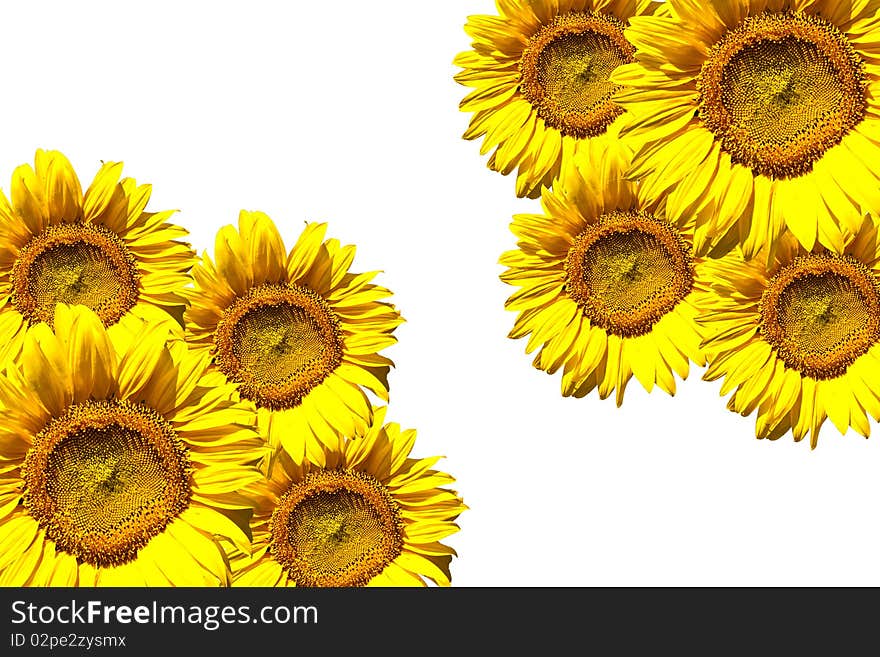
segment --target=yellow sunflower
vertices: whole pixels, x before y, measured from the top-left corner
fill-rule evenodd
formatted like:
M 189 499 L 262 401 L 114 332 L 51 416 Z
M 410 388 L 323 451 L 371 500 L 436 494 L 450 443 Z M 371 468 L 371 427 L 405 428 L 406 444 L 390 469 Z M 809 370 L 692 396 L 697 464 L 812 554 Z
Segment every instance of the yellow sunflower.
M 392 362 L 377 352 L 395 343 L 393 330 L 403 321 L 393 305 L 383 300 L 392 293 L 370 282 L 378 272 L 351 273 L 349 269 L 355 254 L 355 246 L 342 246 L 337 239 L 324 239 L 327 224 L 309 223 L 288 254 L 273 221 L 263 213 L 241 211 L 238 230 L 230 224 L 219 231 L 215 243 L 215 262 L 206 253 L 193 269 L 194 287 L 186 292 L 191 302 L 185 313 L 187 340 L 194 347 L 210 351 L 220 372 L 238 388 L 241 398 L 258 411 L 261 434 L 277 445 L 281 434 L 311 433 L 330 444 L 335 444 L 335 431 L 350 435 L 366 429 L 372 411 L 365 388 L 384 400 L 388 399 L 387 375 Z
M 600 398 L 605 399 L 616 389 L 616 405 L 622 404 L 625 387 L 633 374 L 649 392 L 655 384 L 671 395 L 675 392 L 674 372 L 684 379 L 689 373 L 689 361 L 704 365 L 693 299 L 695 291 L 704 284 L 703 261 L 692 254 L 693 226 L 692 217 L 670 215 L 662 203 L 647 202 L 635 185 L 622 179 L 626 161 L 607 159 L 603 169 L 583 174 L 576 168 L 542 197 L 543 215 L 516 215 L 510 227 L 518 239 L 518 248 L 504 253 L 499 262 L 507 268 L 500 279 L 520 289 L 506 301 L 506 308 L 519 313 L 509 338 L 529 336 L 526 353 L 538 349 L 533 366 L 552 374 L 562 367 L 562 395 L 581 397 L 598 387 Z
M 667 207 L 676 212 L 697 214 L 697 252 L 718 246 L 718 255 L 738 242 L 749 259 L 765 245 L 771 246 L 787 226 L 806 249 L 819 245 L 840 251 L 846 236 L 858 232 L 864 212 L 880 210 L 880 175 L 876 166 L 880 150 L 880 0 L 669 0 L 670 17 L 635 17 L 625 34 L 636 48 L 636 63 L 617 68 L 611 79 L 624 88 L 614 98 L 632 117 L 622 132 L 638 146 L 630 176 L 644 185 L 646 198 L 655 200 L 668 193 Z
M 145 212 L 151 192 L 151 185 L 137 185 L 133 178 L 121 179 L 122 163 L 105 162 L 84 195 L 70 162 L 60 152 L 37 150 L 34 166 L 20 165 L 12 175 L 11 204 L 0 191 L 0 364 L 20 353 L 27 327 L 39 321 L 52 321 L 55 303 L 82 304 L 95 311 L 107 327 L 129 313 L 142 318 L 156 319 L 181 310 L 185 300 L 178 293 L 190 280 L 187 273 L 196 256 L 188 244 L 177 240 L 188 232 L 167 222 L 173 211 Z
M 746 416 L 757 410 L 756 437 L 777 439 L 790 430 L 797 442 L 810 433 L 811 447 L 816 448 L 820 428 L 827 416 L 843 435 L 851 427 L 867 438 L 870 429 L 866 413 L 880 420 L 880 245 L 875 224 L 867 217 L 856 234 L 838 251 L 819 248 L 807 250 L 788 232 L 782 236 L 769 265 L 764 254 L 747 261 L 738 250 L 708 265 L 713 282 L 710 290 L 701 294 L 699 301 L 706 337 L 704 348 L 710 364 L 703 377 L 709 381 L 724 377 L 721 394 L 732 392 L 727 408 Z
M 499 16 L 484 15 L 470 16 L 464 30 L 473 38 L 472 50 L 460 53 L 453 63 L 464 69 L 454 77 L 459 83 L 475 89 L 461 101 L 461 110 L 474 113 L 464 139 L 483 138 L 482 155 L 494 149 L 487 166 L 506 175 L 517 168 L 516 195 L 538 197 L 542 186 L 549 187 L 555 178 L 575 161 L 599 162 L 607 151 L 627 148 L 619 138 L 625 110 L 610 99 L 617 87 L 608 78 L 617 66 L 633 61 L 634 48 L 623 34 L 628 20 L 634 16 L 656 13 L 664 5 L 648 0 L 495 0 Z
M 228 585 L 230 573 L 220 537 L 246 549 L 249 541 L 241 529 L 217 509 L 247 509 L 247 502 L 237 491 L 261 477 L 256 465 L 265 455 L 263 443 L 253 430 L 254 412 L 230 400 L 234 390 L 207 375 L 208 359 L 188 351 L 180 339 L 169 341 L 169 322 L 148 323 L 129 315 L 107 330 L 98 315 L 84 306 L 57 305 L 53 330 L 44 322 L 27 329 L 21 357 L 0 380 L 0 403 L 4 420 L 0 429 L 0 586 L 101 586 Z
M 431 468 L 441 457 L 416 459 L 409 456 L 416 437 L 415 430 L 401 430 L 397 423 L 383 424 L 386 407 L 376 408 L 373 422 L 362 435 L 346 437 L 339 433 L 331 446 L 307 441 L 297 434 L 284 434 L 284 449 L 280 449 L 266 467 L 267 479 L 255 488 L 255 509 L 251 522 L 253 546 L 250 554 L 232 553 L 234 586 L 426 586 L 426 578 L 441 586 L 450 585 L 450 562 L 456 551 L 439 541 L 459 530 L 454 521 L 466 507 L 455 491 L 442 487 L 455 481 L 450 475 Z

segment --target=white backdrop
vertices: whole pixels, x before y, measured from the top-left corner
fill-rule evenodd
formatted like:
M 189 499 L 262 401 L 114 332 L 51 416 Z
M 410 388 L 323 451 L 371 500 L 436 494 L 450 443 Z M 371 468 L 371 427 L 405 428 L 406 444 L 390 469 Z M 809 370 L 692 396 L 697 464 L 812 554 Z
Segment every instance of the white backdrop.
M 358 247 L 355 270 L 378 270 L 408 322 L 398 329 L 399 344 L 387 352 L 398 364 L 392 372 L 389 418 L 419 430 L 415 455 L 441 454 L 469 508 L 460 518 L 461 531 L 447 540 L 460 554 L 453 564 L 454 586 L 880 585 L 880 432 L 868 442 L 852 432 L 843 438 L 828 423 L 815 451 L 786 437 L 774 443 L 753 439 L 754 420 L 727 412 L 717 384 L 702 382 L 697 368 L 672 399 L 659 390 L 649 396 L 633 380 L 622 408 L 596 398 L 562 399 L 558 379 L 533 369 L 524 342 L 506 338 L 515 316 L 502 307 L 512 289 L 500 282 L 498 256 L 515 244 L 508 225 L 513 213 L 541 211 L 538 202 L 515 199 L 513 179 L 488 171 L 477 143 L 460 140 L 470 118 L 456 109 L 466 90 L 453 82 L 453 56 L 471 43 L 462 28 L 468 14 L 495 12 L 491 0 L 427 2 L 188 2 L 156 0 L 149 2 L 23 2 L 4 5 L 3 95 L 0 113 L 0 185 L 8 195 L 11 171 L 19 163 L 32 162 L 35 148 L 59 149 L 70 158 L 86 188 L 102 160 L 124 160 L 125 174 L 155 185 L 149 209 L 179 208 L 176 221 L 189 228 L 196 249 L 212 248 L 216 228 L 236 221 L 239 209 L 265 210 L 278 224 L 290 247 L 306 220 L 329 221 L 329 234 Z

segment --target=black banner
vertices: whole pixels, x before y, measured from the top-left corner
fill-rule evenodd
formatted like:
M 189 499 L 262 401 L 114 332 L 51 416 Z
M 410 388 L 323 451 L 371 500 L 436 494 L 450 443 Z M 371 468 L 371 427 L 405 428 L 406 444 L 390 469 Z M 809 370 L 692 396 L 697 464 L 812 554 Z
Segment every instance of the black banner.
M 446 589 L 336 589 L 202 588 L 160 589 L 132 588 L 84 589 L 0 588 L 0 655 L 11 656 L 24 653 L 69 654 L 71 650 L 123 654 L 186 654 L 182 650 L 215 651 L 218 656 L 246 651 L 245 657 L 274 648 L 284 648 L 283 654 L 295 655 L 300 648 L 322 648 L 322 655 L 337 655 L 341 648 L 371 649 L 366 654 L 436 654 L 470 646 L 510 647 L 518 655 L 525 646 L 540 646 L 539 655 L 582 654 L 588 647 L 603 648 L 598 654 L 630 654 L 637 649 L 653 654 L 660 648 L 699 648 L 702 655 L 737 646 L 760 652 L 773 646 L 790 651 L 794 642 L 808 639 L 811 648 L 821 645 L 821 629 L 832 630 L 839 621 L 847 630 L 832 636 L 836 651 L 873 628 L 873 608 L 839 604 L 847 598 L 838 591 L 769 589 L 454 588 Z M 822 608 L 821 625 L 808 622 L 808 614 Z M 835 598 L 834 607 L 821 604 Z

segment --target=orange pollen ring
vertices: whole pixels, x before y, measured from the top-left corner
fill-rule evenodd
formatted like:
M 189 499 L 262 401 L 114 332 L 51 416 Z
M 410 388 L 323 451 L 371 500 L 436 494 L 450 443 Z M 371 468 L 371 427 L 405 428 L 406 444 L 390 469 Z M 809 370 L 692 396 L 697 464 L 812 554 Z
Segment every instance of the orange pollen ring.
M 281 497 L 269 521 L 270 552 L 299 586 L 342 587 L 364 586 L 400 555 L 404 545 L 404 525 L 397 502 L 392 498 L 386 486 L 367 473 L 349 470 L 322 470 L 310 473 L 300 482 L 294 483 Z
M 794 178 L 808 173 L 828 149 L 837 144 L 865 117 L 867 106 L 867 78 L 864 62 L 847 38 L 839 29 L 819 16 L 788 12 L 766 12 L 746 18 L 711 47 L 696 82 L 699 98 L 699 117 L 735 163 L 752 169 L 755 174 L 776 178 Z
M 690 245 L 673 226 L 643 211 L 611 211 L 587 226 L 573 241 L 565 262 L 565 291 L 580 307 L 593 324 L 621 337 L 636 337 L 650 332 L 654 324 L 670 311 L 691 292 L 694 282 L 694 269 Z
M 118 235 L 103 225 L 88 223 L 63 223 L 50 226 L 30 240 L 20 251 L 11 272 L 12 301 L 17 310 L 32 324 L 42 321 L 53 323 L 55 306 L 58 302 L 87 305 L 97 314 L 105 326 L 113 325 L 138 302 L 140 273 L 135 259 Z
M 849 256 L 823 253 L 800 256 L 774 273 L 763 293 L 759 306 L 761 318 L 759 328 L 760 336 L 774 348 L 778 357 L 790 368 L 800 372 L 803 376 L 819 380 L 836 378 L 844 374 L 852 363 L 880 340 L 880 285 L 874 274 L 867 266 Z
M 524 49 L 519 63 L 520 77 L 520 92 L 549 126 L 568 136 L 580 139 L 601 135 L 614 120 L 624 112 L 623 108 L 612 101 L 611 97 L 620 86 L 609 82 L 608 77 L 617 66 L 634 61 L 635 49 L 624 36 L 625 23 L 612 15 L 592 12 L 572 12 L 557 16 L 531 37 Z
M 147 406 L 118 400 L 84 402 L 69 407 L 63 416 L 52 418 L 36 436 L 22 466 L 23 504 L 59 550 L 70 553 L 81 561 L 99 567 L 112 567 L 132 561 L 146 544 L 189 506 L 191 495 L 190 481 L 192 470 L 188 451 L 168 421 Z
M 239 393 L 260 407 L 282 409 L 297 406 L 305 396 L 341 364 L 343 357 L 343 341 L 339 321 L 324 298 L 310 289 L 294 284 L 262 284 L 250 289 L 246 295 L 239 297 L 224 311 L 215 331 L 214 354 L 217 365 L 230 381 L 238 384 Z

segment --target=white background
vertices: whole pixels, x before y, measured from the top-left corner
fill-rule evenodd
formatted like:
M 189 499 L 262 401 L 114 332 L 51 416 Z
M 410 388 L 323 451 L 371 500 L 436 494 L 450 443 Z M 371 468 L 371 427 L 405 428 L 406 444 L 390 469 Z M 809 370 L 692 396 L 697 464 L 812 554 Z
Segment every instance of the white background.
M 415 455 L 441 454 L 469 508 L 460 518 L 461 531 L 447 540 L 460 554 L 453 564 L 454 586 L 880 585 L 880 434 L 868 441 L 826 425 L 816 451 L 787 437 L 773 443 L 753 438 L 754 419 L 727 412 L 717 383 L 701 382 L 698 368 L 673 399 L 658 390 L 649 395 L 633 380 L 620 410 L 612 400 L 561 398 L 558 379 L 533 369 L 524 342 L 506 338 L 515 316 L 502 307 L 512 289 L 500 282 L 498 256 L 515 244 L 508 226 L 513 213 L 540 211 L 538 203 L 514 198 L 514 180 L 489 171 L 476 143 L 460 139 L 470 117 L 457 109 L 466 90 L 453 82 L 453 55 L 470 47 L 463 26 L 468 14 L 495 13 L 491 0 L 420 2 L 408 0 L 313 2 L 178 2 L 6 2 L 2 40 L 3 92 L 0 107 L 0 185 L 8 195 L 12 168 L 33 159 L 35 148 L 59 149 L 70 158 L 86 188 L 102 160 L 123 160 L 126 174 L 155 187 L 149 210 L 176 208 L 198 251 L 212 247 L 216 228 L 236 221 L 239 209 L 263 210 L 276 220 L 290 247 L 307 219 L 329 221 L 329 234 L 357 246 L 356 271 L 379 269 L 407 323 L 396 331 L 400 343 L 387 352 L 398 364 L 392 372 L 390 418 L 419 431 Z

